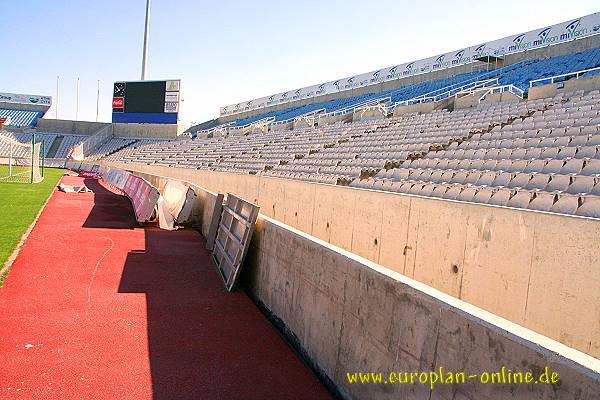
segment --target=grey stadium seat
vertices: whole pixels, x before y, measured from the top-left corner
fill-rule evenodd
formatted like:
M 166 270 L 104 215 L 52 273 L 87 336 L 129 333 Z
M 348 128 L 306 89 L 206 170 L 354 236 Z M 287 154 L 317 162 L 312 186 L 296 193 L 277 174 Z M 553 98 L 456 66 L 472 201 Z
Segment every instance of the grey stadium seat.
M 555 160 L 557 157 L 559 150 L 559 149 L 554 147 L 551 147 L 547 148 L 543 148 L 539 158 L 544 159 L 551 159 Z
M 399 168 L 395 169 L 392 175 L 393 179 L 399 180 L 403 180 L 408 178 L 410 171 L 410 170 L 403 168 Z
M 575 215 L 596 218 L 600 218 L 600 197 L 596 196 L 583 196 L 582 199 L 582 203 L 578 209 L 576 210 Z
M 451 182 L 454 183 L 461 184 L 467 179 L 468 173 L 467 171 L 457 171 L 452 178 Z
M 493 194 L 494 194 L 494 190 L 490 188 L 486 187 L 483 187 L 478 190 L 474 197 L 472 201 L 479 203 L 487 204 L 490 200 Z
M 590 160 L 587 160 L 581 172 L 581 175 L 584 175 L 588 176 L 593 175 L 600 175 L 600 160 L 594 159 Z
M 488 204 L 490 204 L 502 206 L 507 206 L 510 199 L 512 195 L 512 192 L 508 189 L 502 188 L 498 190 L 491 196 L 491 197 L 488 202 Z
M 587 158 L 595 158 L 597 155 L 597 147 L 595 146 L 587 146 L 583 147 L 579 147 L 577 151 L 575 157 L 580 159 Z
M 493 171 L 489 171 L 482 174 L 479 178 L 475 183 L 476 185 L 481 186 L 491 186 L 498 175 L 498 173 Z
M 402 185 L 402 183 L 398 182 L 392 182 L 391 187 L 389 189 L 390 191 L 395 192 L 400 192 L 400 189 Z
M 588 141 L 588 136 L 577 136 L 570 142 L 570 146 L 586 146 Z
M 445 171 L 443 170 L 439 170 L 439 169 L 433 171 L 428 180 L 434 183 L 438 183 L 442 182 L 442 176 Z
M 594 187 L 599 181 L 595 178 L 590 176 L 573 176 L 571 184 L 566 190 L 566 192 L 572 194 L 577 194 L 590 193 Z
M 557 156 L 557 159 L 566 159 L 575 157 L 575 156 L 577 149 L 576 147 L 564 147 L 562 148 L 561 148 Z
M 538 148 L 528 148 L 525 153 L 524 157 L 522 158 L 527 159 L 540 159 L 541 157 L 542 149 Z
M 471 161 L 469 168 L 472 169 L 483 170 L 484 160 L 475 160 Z
M 506 186 L 510 188 L 524 188 L 532 178 L 533 176 L 532 174 L 524 173 L 516 173 L 513 178 L 510 182 L 508 182 Z
M 441 185 L 436 185 L 435 189 L 432 191 L 431 196 L 434 197 L 443 198 L 446 191 L 448 190 L 449 186 L 445 184 L 439 184 Z
M 432 183 L 429 183 L 422 187 L 421 191 L 420 191 L 419 195 L 426 196 L 431 196 L 431 195 L 433 191 L 436 187 L 437 186 Z
M 542 171 L 544 173 L 560 173 L 566 161 L 553 159 L 547 162 Z
M 593 136 L 589 137 L 587 144 L 588 145 L 600 145 L 600 135 L 596 134 Z
M 569 159 L 564 165 L 561 170 L 562 175 L 563 174 L 579 174 L 581 171 L 583 167 L 584 161 L 580 159 Z
M 527 208 L 540 211 L 550 211 L 555 202 L 557 198 L 557 194 L 538 192 L 535 197 L 529 204 Z
M 412 186 L 408 191 L 408 193 L 418 195 L 422 192 L 421 191 L 426 184 L 421 182 L 420 184 L 419 182 L 412 185 Z
M 464 186 L 460 185 L 453 185 L 448 188 L 448 189 L 444 194 L 443 198 L 450 199 L 456 199 L 464 188 Z
M 567 175 L 552 175 L 549 183 L 543 189 L 547 191 L 566 191 L 570 186 L 572 182 L 572 177 Z
M 525 190 L 518 190 L 510 199 L 507 203 L 507 206 L 511 207 L 520 208 L 527 208 L 532 199 L 533 193 L 529 191 Z
M 512 161 L 512 168 L 514 172 L 520 172 L 525 171 L 530 161 L 526 160 L 515 160 L 517 161 Z
M 451 170 L 445 170 L 440 178 L 440 182 L 452 182 L 453 177 L 456 172 L 457 171 Z
M 472 160 L 464 159 L 462 160 L 460 160 L 457 166 L 457 169 L 470 169 L 471 161 Z
M 515 174 L 507 172 L 502 172 L 497 175 L 492 184 L 492 186 L 497 187 L 507 187 L 511 180 L 514 178 Z
M 526 167 L 523 172 L 542 172 L 548 161 L 544 160 L 531 160 Z
M 550 211 L 558 213 L 571 215 L 575 214 L 580 205 L 580 201 L 579 196 L 567 195 L 561 195 L 556 203 L 551 207 Z
M 487 159 L 489 160 L 485 160 L 481 167 L 482 170 L 488 170 L 492 171 L 495 170 L 498 162 L 497 161 L 492 159 Z
M 496 166 L 496 170 L 508 172 L 514 172 L 513 169 L 513 161 L 508 159 L 503 159 L 499 161 L 498 162 Z
M 456 200 L 464 201 L 468 202 L 472 202 L 474 197 L 475 196 L 477 192 L 477 188 L 473 187 L 466 187 L 457 195 Z
M 475 184 L 482 174 L 482 172 L 476 171 L 471 171 L 467 176 L 463 183 L 464 184 Z

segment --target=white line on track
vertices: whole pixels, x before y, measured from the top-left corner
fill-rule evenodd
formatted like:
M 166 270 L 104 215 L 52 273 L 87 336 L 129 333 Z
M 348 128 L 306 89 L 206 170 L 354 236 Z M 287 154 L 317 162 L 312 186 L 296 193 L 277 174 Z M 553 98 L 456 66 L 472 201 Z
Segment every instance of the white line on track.
M 105 251 L 101 258 L 97 262 L 93 273 L 92 278 L 88 287 L 88 297 L 87 301 L 89 305 L 91 298 L 91 288 L 93 284 L 98 268 L 100 264 L 106 255 L 112 250 L 114 246 L 114 242 L 111 238 L 105 237 L 100 237 L 100 239 L 106 239 L 110 241 L 111 243 L 110 247 Z

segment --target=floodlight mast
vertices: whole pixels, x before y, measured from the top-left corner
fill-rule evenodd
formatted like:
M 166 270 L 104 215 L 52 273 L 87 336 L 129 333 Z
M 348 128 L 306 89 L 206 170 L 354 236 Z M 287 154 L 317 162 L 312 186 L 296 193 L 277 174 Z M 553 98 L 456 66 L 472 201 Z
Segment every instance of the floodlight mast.
M 146 8 L 145 31 L 144 35 L 143 56 L 142 65 L 141 80 L 145 80 L 147 71 L 147 55 L 148 51 L 149 33 L 150 11 L 150 0 L 147 0 Z

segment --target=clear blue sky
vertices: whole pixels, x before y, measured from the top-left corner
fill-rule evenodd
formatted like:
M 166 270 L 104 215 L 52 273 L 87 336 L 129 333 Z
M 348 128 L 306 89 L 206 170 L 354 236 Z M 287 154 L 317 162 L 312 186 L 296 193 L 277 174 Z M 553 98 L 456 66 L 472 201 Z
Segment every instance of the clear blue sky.
M 598 0 L 559 1 L 508 1 L 402 1 L 394 0 L 364 1 L 345 0 L 313 1 L 234 1 L 152 0 L 148 79 L 181 78 L 185 101 L 182 107 L 182 117 L 185 122 L 200 122 L 218 116 L 220 106 L 361 73 L 430 56 L 600 11 Z M 76 79 L 81 79 L 79 120 L 95 120 L 97 80 L 101 80 L 100 121 L 110 121 L 112 86 L 115 80 L 136 80 L 140 78 L 145 6 L 145 0 L 68 1 L 64 0 L 1 0 L 0 33 L 3 59 L 0 63 L 0 92 L 56 95 L 56 75 L 61 78 L 59 118 L 73 119 L 75 115 Z M 54 118 L 54 106 L 47 115 Z

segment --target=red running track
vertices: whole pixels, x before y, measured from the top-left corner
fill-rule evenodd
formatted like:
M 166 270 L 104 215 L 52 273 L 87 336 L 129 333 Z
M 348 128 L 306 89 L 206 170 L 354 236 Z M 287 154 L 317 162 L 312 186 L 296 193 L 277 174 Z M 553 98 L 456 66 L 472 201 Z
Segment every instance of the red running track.
M 316 399 L 332 398 L 310 370 L 306 368 L 244 292 L 227 293 L 205 249 L 202 237 L 196 231 L 186 230 L 172 232 L 136 227 L 128 200 L 111 192 L 96 181 L 85 180 L 94 193 L 79 194 L 55 192 L 15 262 L 0 294 L 0 399 Z M 63 177 L 65 184 L 81 184 L 82 178 Z

